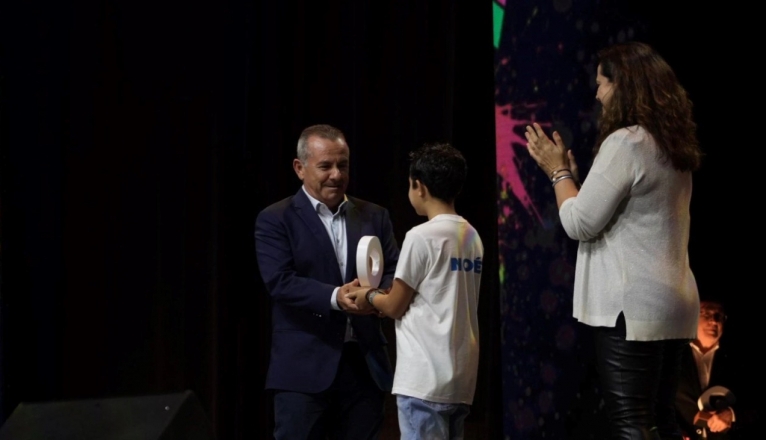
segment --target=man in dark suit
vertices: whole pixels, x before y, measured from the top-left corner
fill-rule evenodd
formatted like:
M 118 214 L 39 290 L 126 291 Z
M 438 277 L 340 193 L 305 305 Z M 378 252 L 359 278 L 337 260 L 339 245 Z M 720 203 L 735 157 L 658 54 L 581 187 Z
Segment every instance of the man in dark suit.
M 303 184 L 296 194 L 265 208 L 257 217 L 255 231 L 256 254 L 260 272 L 271 298 L 272 310 L 272 346 L 266 388 L 274 391 L 275 439 L 376 439 L 382 426 L 385 396 L 391 389 L 393 374 L 378 316 L 371 311 L 361 311 L 345 294 L 352 285 L 357 285 L 356 253 L 359 240 L 365 236 L 378 236 L 383 252 L 383 274 L 379 287 L 386 288 L 391 285 L 399 252 L 387 210 L 375 204 L 345 195 L 349 179 L 349 149 L 342 131 L 329 125 L 315 125 L 305 129 L 300 136 L 293 168 Z
M 730 370 L 730 362 L 728 354 L 719 344 L 726 318 L 722 304 L 712 301 L 701 301 L 697 337 L 682 354 L 681 374 L 677 391 L 676 410 L 679 422 L 685 438 L 692 439 L 724 440 L 730 438 L 729 434 L 734 422 L 734 412 L 732 408 L 726 408 L 715 411 L 701 410 L 698 401 L 703 392 L 715 386 L 729 387 L 736 372 Z M 707 419 L 707 423 L 699 420 Z

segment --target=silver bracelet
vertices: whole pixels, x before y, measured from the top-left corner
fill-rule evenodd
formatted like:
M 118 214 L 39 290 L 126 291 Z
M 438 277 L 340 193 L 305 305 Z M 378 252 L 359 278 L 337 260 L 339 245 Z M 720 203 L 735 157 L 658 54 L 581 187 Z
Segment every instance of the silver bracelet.
M 568 179 L 574 179 L 572 175 L 565 175 L 556 178 L 552 180 L 552 187 L 555 187 L 556 184 L 563 180 Z
M 554 169 L 550 174 L 551 181 L 556 175 L 557 174 L 564 171 L 569 171 L 571 174 L 571 170 L 568 168 L 560 168 L 558 169 Z

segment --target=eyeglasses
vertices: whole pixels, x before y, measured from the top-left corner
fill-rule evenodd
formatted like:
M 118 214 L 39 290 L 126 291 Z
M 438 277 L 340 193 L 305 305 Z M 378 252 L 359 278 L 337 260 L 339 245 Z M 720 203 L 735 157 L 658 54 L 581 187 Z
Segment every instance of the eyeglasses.
M 712 320 L 715 322 L 722 323 L 727 320 L 727 315 L 721 312 L 700 312 L 700 319 L 707 321 Z

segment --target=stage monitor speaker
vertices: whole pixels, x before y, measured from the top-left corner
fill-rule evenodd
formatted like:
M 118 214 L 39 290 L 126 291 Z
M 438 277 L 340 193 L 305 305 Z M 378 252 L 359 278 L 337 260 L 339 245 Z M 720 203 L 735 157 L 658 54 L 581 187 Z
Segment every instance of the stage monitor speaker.
M 0 429 L 0 440 L 215 440 L 212 427 L 195 394 L 188 390 L 181 393 L 132 397 L 32 403 L 20 403 Z

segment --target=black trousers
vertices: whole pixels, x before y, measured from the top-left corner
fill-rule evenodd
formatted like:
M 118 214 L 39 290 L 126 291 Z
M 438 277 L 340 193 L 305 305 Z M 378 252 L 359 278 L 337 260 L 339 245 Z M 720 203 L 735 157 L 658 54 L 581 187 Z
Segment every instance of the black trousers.
M 328 390 L 318 393 L 306 393 L 278 390 L 274 394 L 275 422 L 274 439 L 281 440 L 377 440 L 382 427 L 384 416 L 385 393 L 376 385 L 371 376 L 365 358 L 356 342 L 345 343 L 335 380 Z
M 606 411 L 609 417 L 612 438 L 622 440 L 648 440 L 671 439 L 678 440 L 682 439 L 675 415 L 674 401 L 679 379 L 681 352 L 688 343 L 687 339 L 676 339 L 653 341 L 627 341 L 624 317 L 621 313 L 615 327 L 595 327 L 596 363 L 599 374 Z

